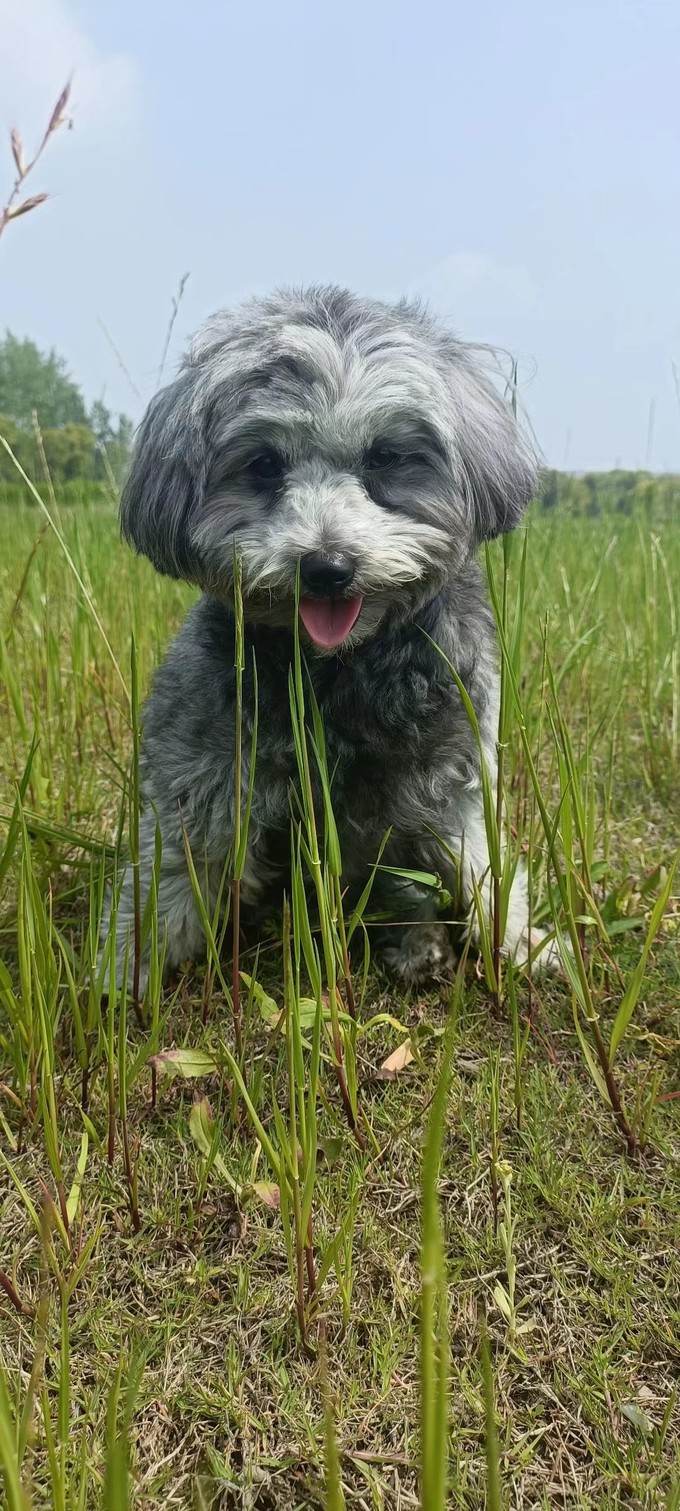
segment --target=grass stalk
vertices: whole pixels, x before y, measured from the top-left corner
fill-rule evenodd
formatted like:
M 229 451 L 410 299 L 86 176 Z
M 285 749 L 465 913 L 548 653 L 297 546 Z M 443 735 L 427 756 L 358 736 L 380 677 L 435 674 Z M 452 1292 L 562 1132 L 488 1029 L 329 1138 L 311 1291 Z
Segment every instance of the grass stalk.
M 307 856 L 317 904 L 324 960 L 338 1088 L 347 1122 L 360 1147 L 365 1149 L 365 1140 L 359 1124 L 356 1094 L 352 1097 L 348 1084 L 339 1015 L 339 1000 L 336 966 L 336 946 L 333 936 L 332 909 L 326 887 L 318 837 L 306 723 L 306 709 L 298 619 L 296 614 L 294 638 L 294 666 L 290 672 L 289 689 L 292 721 L 301 791 L 301 796 L 306 842 L 304 852 Z M 315 748 L 318 770 L 324 796 L 324 815 L 327 827 L 326 838 L 330 853 L 332 867 L 339 873 L 341 868 L 337 833 L 332 815 L 328 774 L 324 766 L 324 749 L 320 739 L 322 722 L 311 685 L 310 694 L 317 738 Z M 296 589 L 296 603 L 299 596 L 299 580 Z M 351 1043 L 344 1048 L 352 1051 Z
M 438 1184 L 445 1130 L 452 1062 L 466 955 L 464 955 L 455 980 L 438 1079 L 429 1114 L 422 1161 L 420 1377 L 420 1504 L 429 1511 L 443 1511 L 449 1503 L 447 1488 L 448 1466 L 449 1328 L 447 1282 L 442 1224 L 438 1198 Z
M 238 1059 L 242 1061 L 243 1053 L 242 1021 L 240 1003 L 240 923 L 241 877 L 245 854 L 240 866 L 241 848 L 242 765 L 243 759 L 243 675 L 245 667 L 242 584 L 242 569 L 241 562 L 234 548 L 233 583 L 235 625 L 235 753 L 234 776 L 234 830 L 233 843 L 234 863 L 232 885 L 232 1006 L 235 1042 Z M 251 752 L 251 763 L 254 764 L 254 754 Z

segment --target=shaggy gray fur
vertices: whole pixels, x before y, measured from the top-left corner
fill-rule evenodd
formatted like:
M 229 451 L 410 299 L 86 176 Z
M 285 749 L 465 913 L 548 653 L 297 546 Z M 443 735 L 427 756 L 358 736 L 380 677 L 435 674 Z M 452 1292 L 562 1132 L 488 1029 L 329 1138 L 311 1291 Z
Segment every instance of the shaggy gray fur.
M 477 747 L 454 680 L 423 631 L 438 643 L 456 667 L 475 706 L 491 768 L 495 765 L 498 688 L 493 627 L 474 553 L 481 541 L 516 526 L 537 482 L 533 459 L 507 407 L 471 352 L 417 303 L 382 304 L 333 287 L 283 293 L 213 317 L 200 331 L 176 380 L 153 400 L 142 423 L 121 510 L 123 533 L 161 571 L 196 583 L 203 591 L 161 666 L 144 713 L 142 855 L 142 902 L 148 889 L 157 820 L 163 842 L 158 914 L 167 934 L 167 965 L 175 965 L 205 949 L 184 861 L 180 812 L 201 874 L 217 887 L 233 831 L 234 620 L 230 607 L 234 544 L 242 560 L 246 625 L 245 750 L 253 724 L 252 647 L 256 650 L 260 727 L 244 903 L 280 901 L 289 853 L 290 785 L 297 777 L 288 698 L 296 570 L 302 558 L 319 551 L 352 574 L 351 594 L 364 596 L 358 620 L 341 646 L 327 652 L 302 636 L 324 719 L 346 886 L 362 889 L 386 829 L 393 829 L 385 864 L 438 871 L 453 883 L 452 862 L 431 831 L 463 858 L 463 889 L 469 900 L 471 873 L 486 886 L 488 868 Z M 411 980 L 441 968 L 449 956 L 445 933 L 421 925 L 404 930 L 388 952 L 396 969 Z M 374 900 L 400 921 L 428 918 L 432 904 L 415 888 L 385 877 Z M 521 952 L 526 921 L 526 882 L 519 872 L 511 901 L 505 946 Z M 132 919 L 132 882 L 129 872 L 123 882 L 118 925 L 121 958 Z

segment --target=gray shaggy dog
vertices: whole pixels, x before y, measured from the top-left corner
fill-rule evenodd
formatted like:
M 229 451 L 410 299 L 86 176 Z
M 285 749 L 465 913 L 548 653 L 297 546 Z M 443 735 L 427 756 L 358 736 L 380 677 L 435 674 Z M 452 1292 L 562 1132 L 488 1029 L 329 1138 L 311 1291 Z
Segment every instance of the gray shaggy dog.
M 243 902 L 263 908 L 280 903 L 290 849 L 291 786 L 297 777 L 288 694 L 298 567 L 301 640 L 324 720 L 346 888 L 352 895 L 363 889 L 385 833 L 391 829 L 384 865 L 437 872 L 470 905 L 473 874 L 488 899 L 489 875 L 477 745 L 454 680 L 433 640 L 455 666 L 473 702 L 492 774 L 496 759 L 498 680 L 493 624 L 475 554 L 480 543 L 516 526 L 537 485 L 534 461 L 510 411 L 467 348 L 416 302 L 381 303 L 332 286 L 255 299 L 237 312 L 220 311 L 202 327 L 176 379 L 153 399 L 143 420 L 121 508 L 123 535 L 162 572 L 198 585 L 202 592 L 159 669 L 143 718 L 141 866 L 142 907 L 148 894 L 158 824 L 163 842 L 157 910 L 169 968 L 203 952 L 205 944 L 186 867 L 182 825 L 200 873 L 217 892 L 233 834 L 235 673 L 232 584 L 234 548 L 242 560 L 246 641 L 244 744 L 247 762 L 254 704 L 251 647 L 255 651 L 259 688 L 259 738 Z M 440 974 L 450 963 L 452 948 L 430 892 L 380 871 L 371 905 L 402 926 L 385 930 L 384 957 L 404 980 Z M 521 868 L 515 878 L 505 933 L 505 950 L 526 957 L 527 881 Z M 134 913 L 132 873 L 127 870 L 119 899 L 117 949 L 122 963 Z

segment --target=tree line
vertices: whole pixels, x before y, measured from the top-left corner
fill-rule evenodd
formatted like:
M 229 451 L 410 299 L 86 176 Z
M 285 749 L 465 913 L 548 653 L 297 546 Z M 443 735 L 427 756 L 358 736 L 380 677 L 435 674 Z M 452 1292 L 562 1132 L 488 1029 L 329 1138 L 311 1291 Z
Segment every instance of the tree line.
M 676 518 L 680 511 L 680 476 L 673 474 L 655 474 L 645 471 L 633 471 L 621 469 L 581 474 L 570 474 L 547 469 L 542 472 L 539 502 L 544 510 L 549 511 L 559 507 L 581 516 L 595 517 L 604 513 L 632 514 L 642 510 L 657 517 Z
M 134 426 L 125 414 L 112 415 L 102 400 L 95 401 L 88 410 L 81 390 L 70 375 L 65 360 L 53 350 L 43 353 L 30 339 L 19 339 L 8 331 L 0 341 L 0 434 L 8 442 L 27 475 L 38 487 L 44 483 L 46 463 L 52 483 L 68 488 L 65 496 L 77 501 L 88 485 L 122 481 L 131 453 Z M 542 474 L 538 503 L 547 512 L 561 507 L 584 517 L 613 512 L 630 513 L 642 509 L 660 516 L 676 517 L 680 507 L 680 477 L 614 469 L 608 472 L 571 474 L 545 469 Z M 24 497 L 18 473 L 6 451 L 0 446 L 0 498 Z M 38 423 L 40 439 L 36 433 L 34 415 Z
M 41 446 L 52 483 L 93 482 L 121 478 L 128 463 L 132 444 L 133 424 L 125 414 L 113 415 L 102 400 L 96 400 L 88 410 L 81 389 L 70 376 L 65 360 L 54 351 L 42 352 L 30 339 L 19 339 L 8 330 L 0 341 L 0 431 L 31 481 L 38 483 L 45 479 Z M 0 482 L 16 485 L 19 476 L 10 456 L 0 447 Z

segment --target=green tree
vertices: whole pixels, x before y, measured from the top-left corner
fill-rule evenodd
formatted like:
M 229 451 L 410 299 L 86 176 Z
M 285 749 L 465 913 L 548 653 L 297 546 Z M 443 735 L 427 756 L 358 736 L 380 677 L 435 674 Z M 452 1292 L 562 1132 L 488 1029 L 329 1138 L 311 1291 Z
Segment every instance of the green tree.
M 53 482 L 65 482 L 75 480 L 91 480 L 94 476 L 94 464 L 96 445 L 96 440 L 92 432 L 87 426 L 67 425 L 62 427 L 43 431 L 42 436 L 47 465 Z
M 102 400 L 95 400 L 90 411 L 89 420 L 90 427 L 99 445 L 109 448 L 115 439 L 115 431 L 112 414 Z
M 88 413 L 79 387 L 70 377 L 64 360 L 55 352 L 44 353 L 29 339 L 20 340 L 7 331 L 4 338 L 0 340 L 0 431 L 31 480 L 42 485 L 44 468 L 33 430 L 33 411 L 37 414 L 48 470 L 53 483 L 66 483 L 71 481 L 121 483 L 128 466 L 132 447 L 133 424 L 126 415 L 114 416 L 101 399 L 96 400 Z M 0 482 L 16 482 L 18 475 L 10 459 L 3 450 L 0 454 Z
M 31 429 L 32 411 L 36 411 L 41 428 L 58 428 L 68 425 L 87 425 L 88 417 L 82 393 L 70 376 L 65 361 L 53 350 L 45 354 L 29 339 L 19 339 L 8 331 L 0 342 L 0 412 L 13 420 L 21 429 Z
M 543 469 L 541 476 L 540 490 L 539 494 L 542 506 L 546 510 L 554 508 L 559 501 L 560 493 L 560 476 L 554 469 Z
M 118 413 L 116 424 L 112 414 L 102 400 L 98 400 L 93 403 L 89 417 L 89 426 L 96 443 L 96 453 L 93 460 L 93 476 L 99 480 L 108 480 L 111 475 L 120 482 L 128 466 L 131 454 L 134 428 L 131 420 L 123 414 Z
M 21 430 L 9 416 L 0 413 L 0 433 L 7 442 L 23 468 L 30 476 L 33 464 L 31 441 L 31 437 Z M 16 483 L 19 476 L 13 463 L 4 448 L 0 448 L 0 478 L 2 482 Z
M 41 432 L 44 455 L 52 482 L 56 485 L 72 481 L 96 481 L 96 439 L 90 427 L 70 424 L 59 428 L 46 428 Z M 39 486 L 44 482 L 43 462 L 33 432 L 20 427 L 8 417 L 0 415 L 0 434 L 4 436 L 21 466 L 31 480 Z M 0 447 L 0 482 L 18 484 L 19 476 L 11 459 Z
M 125 414 L 118 414 L 118 423 L 106 448 L 106 455 L 109 466 L 114 476 L 119 483 L 123 480 L 128 467 L 132 453 L 134 430 L 133 422 Z

